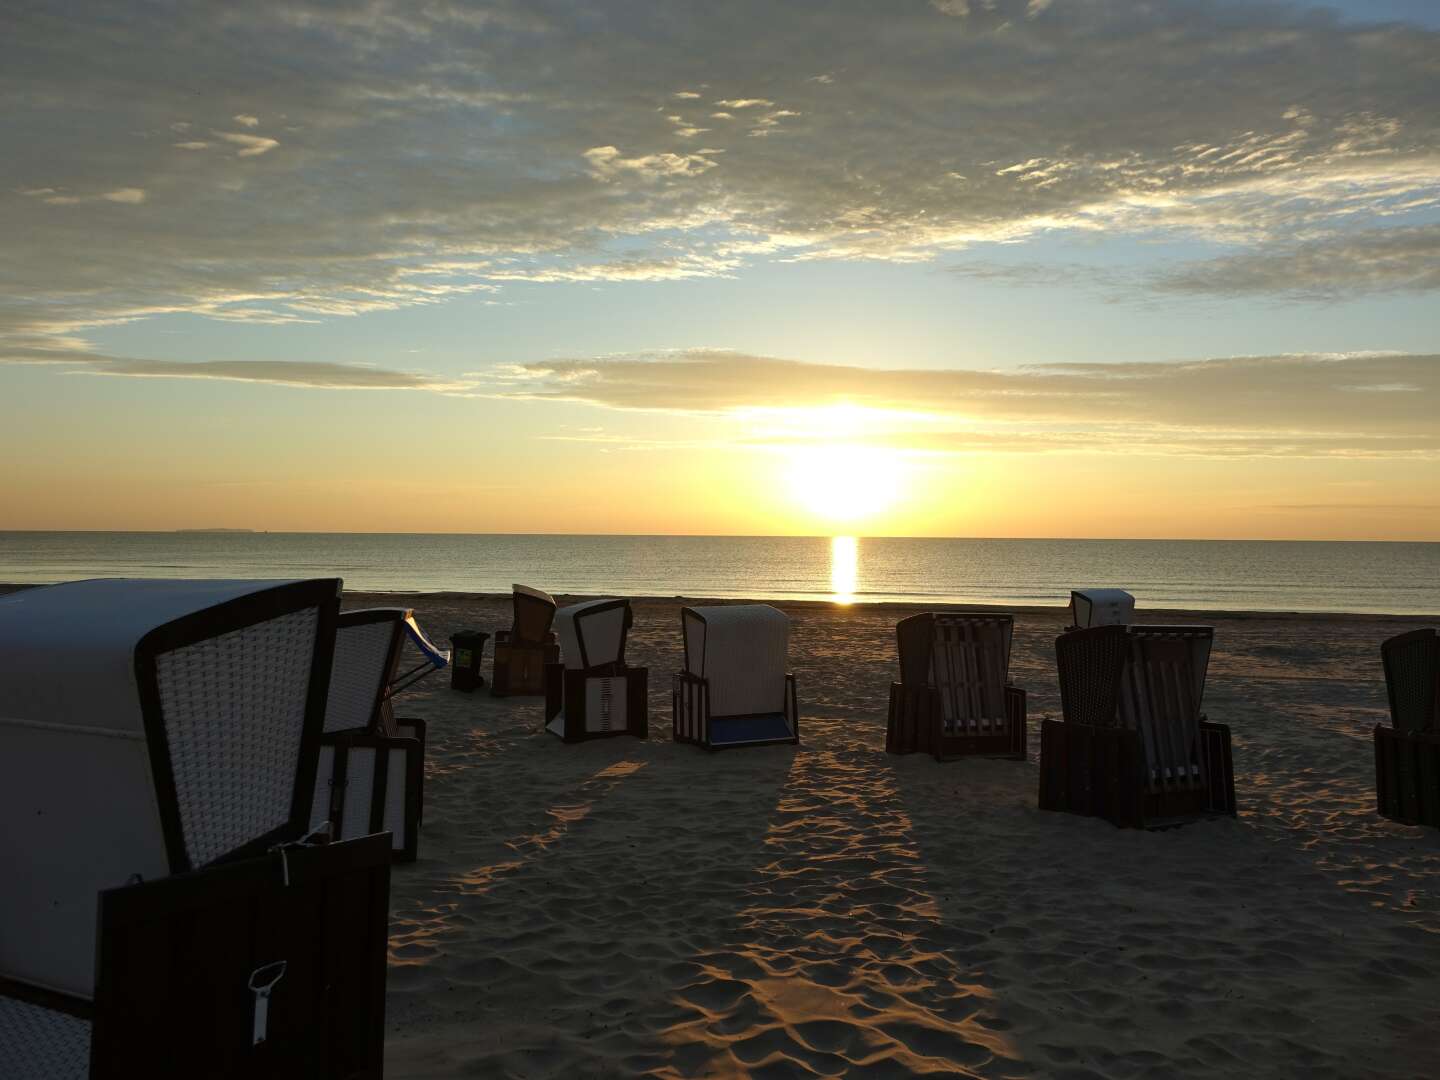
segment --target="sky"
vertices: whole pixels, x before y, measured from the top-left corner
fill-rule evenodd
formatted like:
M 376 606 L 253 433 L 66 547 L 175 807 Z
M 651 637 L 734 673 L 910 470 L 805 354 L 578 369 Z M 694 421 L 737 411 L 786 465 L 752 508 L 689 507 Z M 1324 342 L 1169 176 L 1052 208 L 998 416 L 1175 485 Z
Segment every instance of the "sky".
M 551 0 L 209 4 L 7 5 L 0 20 L 0 529 L 242 528 L 314 531 L 661 533 L 1440 540 L 1440 5 L 1427 0 L 1309 3 L 1124 0 L 886 0 L 558 3 Z

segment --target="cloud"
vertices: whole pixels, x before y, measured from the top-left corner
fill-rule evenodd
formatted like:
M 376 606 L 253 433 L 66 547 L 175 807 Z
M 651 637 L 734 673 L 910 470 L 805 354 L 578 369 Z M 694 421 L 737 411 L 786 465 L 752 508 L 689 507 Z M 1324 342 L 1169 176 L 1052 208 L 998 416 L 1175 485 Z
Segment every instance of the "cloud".
M 34 197 L 40 197 L 47 205 L 71 205 L 95 202 L 108 202 L 129 205 L 137 205 L 146 201 L 146 193 L 143 189 L 128 187 L 87 195 L 68 194 L 59 189 L 51 188 L 30 189 L 22 193 Z
M 78 373 L 121 377 L 218 380 L 269 384 L 302 388 L 362 390 L 418 390 L 439 391 L 465 389 L 469 384 L 429 376 L 340 363 L 300 361 L 218 361 L 198 362 L 117 359 L 93 362 Z
M 1161 291 L 1222 296 L 1279 295 L 1301 300 L 1327 301 L 1374 293 L 1432 292 L 1440 289 L 1440 223 L 1423 226 L 1365 230 L 1259 252 L 1247 252 L 1181 265 L 1155 277 L 1150 284 Z
M 144 311 L 276 319 L 322 317 L 430 301 L 493 282 L 492 270 L 572 281 L 603 265 L 615 245 L 638 251 L 630 265 L 663 265 L 677 234 L 691 242 L 698 268 L 733 274 L 737 259 L 927 260 L 983 242 L 1017 242 L 1056 231 L 1234 244 L 1234 262 L 1177 267 L 1160 289 L 1248 296 L 1280 282 L 1285 255 L 1312 256 L 1303 288 L 1316 294 L 1431 289 L 1423 238 L 1402 232 L 1440 207 L 1440 33 L 1403 24 L 1363 25 L 1295 5 L 1105 0 L 940 0 L 935 5 L 838 0 L 818 8 L 756 0 L 682 7 L 641 0 L 607 14 L 607 48 L 596 50 L 587 8 L 512 0 L 410 4 L 392 0 L 338 7 L 313 0 L 114 7 L 95 2 L 67 8 L 67 19 L 24 19 L 0 40 L 0 128 L 10 192 L 48 190 L 46 195 L 0 197 L 0 331 L 70 335 Z M 729 115 L 697 142 L 703 123 L 667 119 L 693 100 Z M 401 288 L 411 270 L 441 264 L 472 266 L 432 278 L 430 291 Z M 108 203 L 142 200 L 165 213 L 99 213 Z M 1330 259 L 1316 246 L 1329 236 L 1359 257 Z M 50 198 L 78 212 L 37 215 L 35 201 Z M 228 306 L 225 296 L 265 297 Z
M 1212 456 L 1440 456 L 1440 430 L 1433 421 L 1440 403 L 1440 356 L 1353 354 L 1221 358 L 1186 362 L 1051 364 L 1014 371 L 877 369 L 793 361 L 721 351 L 696 350 L 666 354 L 537 362 L 517 366 L 481 389 L 499 396 L 584 402 L 609 408 L 723 414 L 768 409 L 767 437 L 775 436 L 775 417 L 823 415 L 830 408 L 902 414 L 869 434 L 887 444 L 934 450 L 1076 450 Z M 1376 385 L 1410 386 L 1406 393 L 1367 393 Z
M 278 140 L 272 138 L 241 133 L 215 131 L 211 133 L 216 137 L 240 147 L 236 156 L 243 157 L 260 156 L 279 146 Z

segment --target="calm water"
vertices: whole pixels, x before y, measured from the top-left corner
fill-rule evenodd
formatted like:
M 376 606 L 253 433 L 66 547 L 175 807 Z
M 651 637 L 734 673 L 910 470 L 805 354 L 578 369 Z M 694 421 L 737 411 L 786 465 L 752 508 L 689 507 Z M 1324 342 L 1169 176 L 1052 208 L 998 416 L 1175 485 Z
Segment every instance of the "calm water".
M 49 582 L 96 576 L 187 577 L 271 577 L 342 576 L 348 588 L 364 590 L 502 592 L 519 580 L 563 593 L 877 601 L 1064 604 L 1071 586 L 1127 587 L 1144 607 L 1432 614 L 1440 611 L 1440 543 L 922 539 L 341 534 L 77 533 L 0 532 L 0 582 Z

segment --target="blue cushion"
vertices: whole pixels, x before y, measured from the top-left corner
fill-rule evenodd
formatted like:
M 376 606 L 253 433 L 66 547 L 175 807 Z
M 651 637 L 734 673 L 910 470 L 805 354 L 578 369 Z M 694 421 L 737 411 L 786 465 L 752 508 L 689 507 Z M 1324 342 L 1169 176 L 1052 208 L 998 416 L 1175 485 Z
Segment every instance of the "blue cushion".
M 791 739 L 793 734 L 782 712 L 725 717 L 712 717 L 710 723 L 710 741 L 712 745 L 723 745 Z

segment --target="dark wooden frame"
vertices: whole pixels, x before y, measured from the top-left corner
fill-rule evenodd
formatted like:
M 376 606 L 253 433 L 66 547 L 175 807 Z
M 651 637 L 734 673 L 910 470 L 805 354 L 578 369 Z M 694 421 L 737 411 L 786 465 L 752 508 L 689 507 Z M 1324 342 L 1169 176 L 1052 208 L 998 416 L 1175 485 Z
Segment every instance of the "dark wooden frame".
M 691 743 L 709 750 L 719 750 L 782 744 L 798 744 L 800 740 L 800 723 L 795 674 L 786 673 L 783 706 L 783 715 L 792 732 L 791 737 L 750 742 L 712 744 L 710 736 L 711 715 L 709 678 L 682 671 L 672 676 L 672 739 L 678 743 Z M 743 716 L 727 717 L 718 719 L 739 719 Z
M 493 663 L 490 693 L 495 697 L 518 696 L 540 696 L 545 694 L 546 666 L 559 662 L 560 651 L 553 632 L 548 633 L 549 640 L 536 644 L 510 641 L 507 631 L 500 631 L 495 634 L 493 653 Z
M 341 588 L 340 579 L 320 579 L 283 584 L 215 605 L 152 629 L 136 644 L 134 658 L 135 675 L 161 826 L 171 871 L 178 874 L 193 869 L 186 850 L 158 685 L 158 658 L 162 654 L 312 607 L 317 609 L 318 621 L 291 810 L 287 823 L 223 855 L 220 860 L 244 858 L 303 835 L 312 803 L 319 743 L 327 701 Z
M 1381 647 L 1392 725 L 1377 724 L 1373 731 L 1376 774 L 1376 805 L 1378 814 L 1404 824 L 1440 827 L 1440 641 L 1434 628 L 1422 628 L 1390 638 Z M 1417 647 L 1428 653 L 1421 662 L 1422 668 L 1429 666 L 1431 689 L 1427 692 L 1423 685 L 1418 688 L 1418 700 L 1402 700 L 1402 694 L 1416 692 L 1415 686 L 1402 686 L 1400 653 Z
M 93 1002 L 37 990 L 5 980 L 0 992 L 91 1021 L 90 1080 L 129 1080 L 133 1077 L 199 1077 L 249 1080 L 380 1080 L 383 1068 L 385 989 L 388 942 L 390 861 L 387 836 L 370 836 L 342 843 L 299 847 L 100 892 L 96 995 Z M 287 965 L 269 1000 L 266 1041 L 253 1043 L 254 995 L 247 982 L 256 969 L 283 958 Z
M 422 816 L 424 764 L 423 739 L 348 732 L 323 734 L 321 743 L 332 747 L 334 752 L 328 813 L 333 836 L 343 836 L 345 796 L 348 779 L 350 750 L 360 748 L 373 749 L 375 753 L 369 818 L 364 827 L 368 833 L 389 833 L 384 817 L 389 781 L 389 758 L 392 753 L 406 754 L 405 778 L 404 835 L 391 840 L 393 861 L 412 862 L 418 857 L 418 833 Z
M 1003 689 L 1007 731 L 996 735 L 947 735 L 943 728 L 943 704 L 940 690 L 931 680 L 936 614 L 926 612 L 901 620 L 896 629 L 902 681 L 891 683 L 886 733 L 886 752 L 898 754 L 930 752 L 937 761 L 947 761 L 966 756 L 1000 756 L 1024 761 L 1027 754 L 1027 701 L 1025 691 L 1007 680 Z
M 648 738 L 648 668 L 622 665 L 608 665 L 584 670 L 568 669 L 561 663 L 546 664 L 545 673 L 546 679 L 544 721 L 545 728 L 564 709 L 564 733 L 559 736 L 563 742 L 570 743 L 627 735 L 642 739 Z M 622 678 L 626 684 L 626 707 L 625 726 L 611 731 L 590 731 L 586 729 L 587 702 L 586 683 L 591 678 Z
M 1105 672 L 1096 695 L 1086 700 L 1068 700 L 1066 678 L 1061 678 L 1063 721 L 1047 719 L 1042 722 L 1038 806 L 1043 809 L 1100 817 L 1120 827 L 1159 828 L 1182 824 L 1203 816 L 1237 816 L 1230 728 L 1200 714 L 1194 756 L 1200 775 L 1182 780 L 1150 780 L 1140 731 L 1120 725 L 1118 708 L 1125 666 L 1112 653 L 1113 670 Z M 1066 632 L 1057 642 L 1057 652 L 1077 635 L 1125 646 L 1128 655 L 1130 636 L 1128 626 L 1108 625 Z M 1171 632 L 1190 628 L 1145 626 L 1147 632 Z

